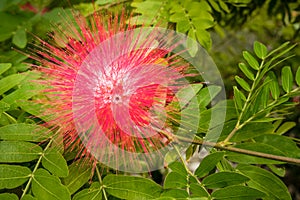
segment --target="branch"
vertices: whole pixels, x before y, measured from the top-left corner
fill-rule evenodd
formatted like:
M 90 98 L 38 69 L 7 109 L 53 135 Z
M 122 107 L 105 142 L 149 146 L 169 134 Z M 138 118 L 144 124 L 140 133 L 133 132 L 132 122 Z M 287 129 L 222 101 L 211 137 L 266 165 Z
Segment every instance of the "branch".
M 300 159 L 282 156 L 264 153 L 255 151 L 249 150 L 233 147 L 224 146 L 218 143 L 205 141 L 201 139 L 197 138 L 196 138 L 193 140 L 178 136 L 173 136 L 178 140 L 176 141 L 187 142 L 192 144 L 205 145 L 203 146 L 215 147 L 213 148 L 229 151 L 244 154 L 253 156 L 265 158 L 274 160 L 281 161 L 294 164 L 300 164 Z

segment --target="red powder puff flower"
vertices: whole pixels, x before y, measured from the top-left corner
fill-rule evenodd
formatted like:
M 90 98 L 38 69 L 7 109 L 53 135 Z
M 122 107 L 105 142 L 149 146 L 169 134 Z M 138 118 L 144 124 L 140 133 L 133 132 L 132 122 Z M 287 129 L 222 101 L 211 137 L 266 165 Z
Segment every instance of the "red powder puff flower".
M 66 146 L 70 149 L 79 145 L 80 149 L 80 156 L 91 158 L 95 161 L 102 163 L 118 170 L 138 172 L 153 169 L 159 166 L 158 162 L 168 150 L 168 145 L 171 141 L 173 132 L 170 121 L 175 120 L 170 113 L 176 110 L 169 105 L 171 101 L 176 101 L 175 93 L 181 88 L 185 87 L 184 74 L 185 65 L 180 64 L 180 59 L 176 53 L 168 57 L 182 42 L 172 33 L 159 28 L 135 27 L 127 24 L 123 13 L 120 19 L 116 16 L 105 24 L 99 14 L 95 13 L 88 22 L 84 17 L 74 14 L 76 23 L 69 22 L 67 17 L 64 29 L 54 31 L 53 39 L 61 45 L 47 43 L 41 40 L 41 45 L 33 58 L 41 62 L 37 69 L 43 73 L 43 78 L 38 82 L 48 87 L 43 92 L 47 97 L 42 101 L 47 111 L 45 115 L 50 116 L 48 123 L 54 127 L 59 127 L 64 136 Z

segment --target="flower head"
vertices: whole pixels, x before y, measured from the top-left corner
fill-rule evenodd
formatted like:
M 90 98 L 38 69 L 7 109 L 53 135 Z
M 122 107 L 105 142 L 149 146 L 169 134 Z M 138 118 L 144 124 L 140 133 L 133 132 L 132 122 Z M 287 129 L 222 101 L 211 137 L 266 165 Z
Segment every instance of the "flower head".
M 38 68 L 43 74 L 43 78 L 40 82 L 48 87 L 43 91 L 47 97 L 43 102 L 47 109 L 47 115 L 51 116 L 48 123 L 55 127 L 59 126 L 64 135 L 66 147 L 81 146 L 81 156 L 89 157 L 116 169 L 127 170 L 136 170 L 134 163 L 138 160 L 149 162 L 153 165 L 158 157 L 163 158 L 163 154 L 168 150 L 167 146 L 171 142 L 172 134 L 171 120 L 176 120 L 169 114 L 177 110 L 168 104 L 177 100 L 175 93 L 186 84 L 183 72 L 186 67 L 176 56 L 169 56 L 181 43 L 172 33 L 162 29 L 156 28 L 137 27 L 126 24 L 124 14 L 120 18 L 116 16 L 105 24 L 99 14 L 95 13 L 89 22 L 82 16 L 74 15 L 76 24 L 66 21 L 67 29 L 54 31 L 53 38 L 61 44 L 60 46 L 41 41 L 42 46 L 35 57 L 41 64 Z

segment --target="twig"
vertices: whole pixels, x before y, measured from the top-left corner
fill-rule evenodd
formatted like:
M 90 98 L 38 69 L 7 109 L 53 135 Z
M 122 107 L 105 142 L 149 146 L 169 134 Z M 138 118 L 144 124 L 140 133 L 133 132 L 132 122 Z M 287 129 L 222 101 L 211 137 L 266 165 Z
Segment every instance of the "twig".
M 253 156 L 265 158 L 279 161 L 286 162 L 294 164 L 300 164 L 300 159 L 282 156 L 264 153 L 255 151 L 249 150 L 233 147 L 228 146 L 224 146 L 219 143 L 205 141 L 198 138 L 197 138 L 193 140 L 178 136 L 174 136 L 176 137 L 178 141 L 187 142 L 192 144 L 205 145 L 203 146 L 215 147 L 213 148 L 229 151 L 244 154 Z

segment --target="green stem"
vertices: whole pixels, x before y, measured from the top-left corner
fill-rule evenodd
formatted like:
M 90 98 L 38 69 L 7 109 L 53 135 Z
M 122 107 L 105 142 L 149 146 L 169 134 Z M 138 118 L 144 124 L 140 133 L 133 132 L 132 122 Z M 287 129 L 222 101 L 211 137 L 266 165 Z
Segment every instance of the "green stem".
M 9 117 L 9 121 L 10 119 L 13 123 L 17 123 L 17 120 L 9 114 L 7 112 L 3 112 L 3 113 L 8 119 Z
M 103 183 L 100 172 L 99 171 L 97 164 L 95 168 L 96 170 L 97 176 L 99 180 L 101 186 L 102 192 L 103 190 L 103 195 L 105 200 L 108 200 L 107 193 L 106 195 L 105 186 L 104 188 Z
M 49 142 L 41 154 L 41 155 L 38 160 L 31 174 L 29 181 L 28 181 L 26 186 L 22 194 L 21 199 L 25 196 L 29 189 L 32 181 L 34 177 L 34 174 L 38 168 L 41 162 L 43 157 L 44 157 L 44 154 L 46 151 L 51 145 L 53 141 L 52 137 Z
M 232 131 L 223 142 L 225 144 L 229 142 L 229 141 L 233 136 L 236 132 L 238 130 L 243 126 L 239 124 L 241 123 L 243 116 L 244 118 L 244 114 L 246 111 L 250 102 L 253 92 L 254 92 L 257 85 L 260 80 L 259 77 L 260 77 L 261 69 L 262 69 L 264 64 L 264 60 L 263 59 L 260 65 L 257 73 L 253 81 L 253 83 L 251 87 L 250 92 L 248 94 L 247 98 L 243 107 L 238 117 L 238 119 L 235 127 Z
M 191 172 L 187 166 L 186 160 L 183 158 L 177 146 L 175 145 L 174 147 L 176 151 L 179 156 L 182 163 L 185 168 L 185 170 L 186 170 L 188 174 L 187 178 L 187 182 L 188 184 L 186 190 L 188 193 L 189 195 L 190 193 L 189 188 L 190 190 L 189 181 L 189 176 L 195 177 L 194 178 L 200 186 L 201 185 L 202 185 L 198 178 Z
M 223 144 L 205 141 L 201 139 L 197 138 L 193 140 L 186 138 L 178 136 L 176 136 L 176 137 L 178 141 L 187 142 L 193 144 L 202 145 L 216 148 L 217 149 L 229 151 L 244 154 L 259 157 L 275 160 L 284 162 L 296 164 L 300 164 L 300 159 L 282 156 L 264 153 L 250 150 L 248 150 L 234 147 L 226 146 L 221 145 Z
M 240 125 L 240 121 L 238 121 L 236 126 L 235 127 L 227 137 L 222 143 L 223 144 L 228 144 L 229 142 L 229 141 L 236 132 L 248 123 L 254 119 L 255 119 L 255 117 L 259 115 L 267 109 L 268 109 L 273 106 L 280 101 L 280 99 L 286 98 L 290 96 L 294 93 L 297 94 L 299 92 L 300 88 L 297 88 L 292 91 L 283 95 L 278 99 L 276 99 L 272 102 L 265 108 L 259 111 L 252 116 L 241 124 Z

